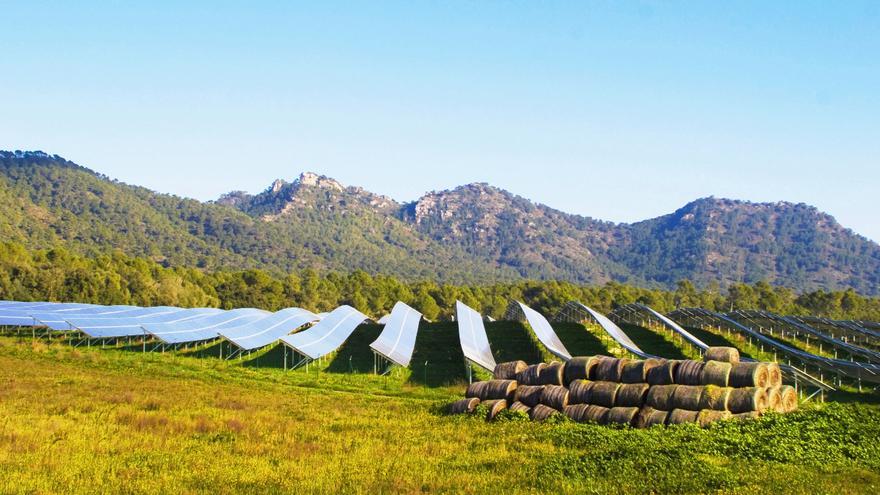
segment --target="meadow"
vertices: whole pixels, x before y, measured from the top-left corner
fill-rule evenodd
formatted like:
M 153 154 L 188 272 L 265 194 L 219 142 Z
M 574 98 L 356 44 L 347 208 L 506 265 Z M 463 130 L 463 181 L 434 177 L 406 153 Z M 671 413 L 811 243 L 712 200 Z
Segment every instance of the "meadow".
M 513 416 L 490 424 L 477 417 L 445 416 L 442 406 L 463 393 L 463 379 L 425 385 L 417 367 L 380 376 L 365 372 L 364 353 L 340 354 L 307 370 L 285 371 L 274 365 L 273 350 L 247 361 L 222 361 L 210 356 L 210 347 L 186 353 L 142 353 L 119 349 L 81 348 L 7 336 L 0 340 L 0 493 L 291 493 L 737 493 L 876 493 L 880 485 L 880 406 L 862 402 L 807 404 L 797 414 L 767 416 L 757 421 L 719 423 L 703 431 L 691 425 L 640 430 L 554 421 L 537 425 Z

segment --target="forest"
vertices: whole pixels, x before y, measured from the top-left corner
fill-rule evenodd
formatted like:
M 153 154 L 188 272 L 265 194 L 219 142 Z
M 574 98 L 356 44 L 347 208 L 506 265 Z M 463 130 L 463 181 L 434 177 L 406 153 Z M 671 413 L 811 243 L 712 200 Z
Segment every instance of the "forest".
M 620 305 L 639 301 L 664 313 L 679 307 L 697 306 L 718 311 L 741 309 L 762 309 L 776 313 L 813 315 L 841 319 L 880 320 L 880 299 L 863 296 L 852 290 L 799 292 L 764 282 L 752 284 L 733 284 L 724 291 L 717 288 L 698 289 L 688 280 L 679 280 L 674 290 L 648 289 L 612 282 L 597 286 L 582 285 L 561 281 L 525 281 L 476 285 L 439 284 L 433 280 L 405 281 L 391 276 L 371 275 L 363 271 L 345 273 L 307 269 L 280 276 L 261 270 L 205 270 L 194 268 L 167 267 L 147 259 L 128 256 L 120 252 L 93 256 L 79 255 L 62 248 L 30 250 L 17 243 L 0 243 L 0 300 L 78 302 L 113 305 L 122 304 L 145 306 L 216 307 L 226 308 L 251 307 L 273 310 L 289 307 L 300 307 L 316 311 L 328 311 L 346 303 L 377 319 L 388 313 L 396 301 L 402 301 L 421 311 L 428 320 L 449 320 L 452 316 L 455 301 L 459 300 L 495 318 L 500 318 L 511 299 L 521 300 L 546 315 L 554 315 L 567 301 L 576 300 L 605 313 Z

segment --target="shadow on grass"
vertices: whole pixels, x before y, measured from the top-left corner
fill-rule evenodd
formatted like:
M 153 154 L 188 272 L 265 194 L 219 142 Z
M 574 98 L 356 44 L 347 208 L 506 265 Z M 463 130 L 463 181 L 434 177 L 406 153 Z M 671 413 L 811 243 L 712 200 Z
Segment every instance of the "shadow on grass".
M 378 338 L 385 326 L 374 324 L 364 324 L 357 327 L 350 337 L 335 353 L 325 371 L 333 373 L 372 373 L 374 355 L 369 345 Z
M 459 342 L 457 324 L 453 322 L 423 323 L 420 326 L 412 359 L 410 364 L 411 374 L 409 379 L 411 383 L 435 387 L 451 385 L 465 382 L 467 378 L 464 359 Z
M 621 324 L 621 328 L 637 346 L 647 353 L 670 359 L 687 359 L 681 348 L 666 339 L 661 335 L 649 329 L 640 326 L 628 324 Z
M 517 321 L 496 321 L 485 324 L 488 339 L 495 359 L 498 363 L 516 360 L 522 360 L 530 364 L 544 361 L 541 350 L 536 341 L 532 336 L 529 329 L 522 323 Z
M 741 345 L 731 338 L 730 339 L 723 335 L 698 328 L 692 327 L 687 327 L 686 330 L 699 339 L 710 346 L 732 347 L 738 349 L 741 356 L 747 358 L 755 358 L 743 349 Z
M 553 327 L 563 344 L 572 356 L 610 355 L 610 351 L 607 347 L 601 340 L 582 324 L 578 323 L 556 322 Z

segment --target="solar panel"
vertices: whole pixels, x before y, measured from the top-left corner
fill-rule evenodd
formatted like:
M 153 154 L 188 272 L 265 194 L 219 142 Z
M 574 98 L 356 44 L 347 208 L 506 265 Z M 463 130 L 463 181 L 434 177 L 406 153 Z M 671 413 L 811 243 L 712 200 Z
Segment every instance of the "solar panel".
M 334 351 L 343 344 L 355 329 L 363 322 L 369 318 L 350 306 L 344 305 L 331 312 L 317 324 L 307 330 L 291 335 L 285 336 L 280 339 L 284 344 L 292 348 L 301 354 L 311 359 L 317 359 Z
M 402 302 L 396 302 L 391 314 L 387 318 L 384 328 L 380 336 L 369 346 L 375 351 L 395 363 L 405 367 L 409 365 L 413 353 L 420 320 L 423 315 Z
M 571 355 L 560 340 L 555 332 L 545 317 L 521 302 L 517 302 L 524 314 L 529 324 L 540 342 L 553 354 L 563 360 L 567 361 L 571 359 Z
M 176 311 L 165 311 L 152 314 L 144 314 L 134 317 L 106 317 L 102 318 L 94 317 L 71 317 L 65 316 L 66 320 L 72 328 L 81 332 L 92 338 L 113 338 L 139 336 L 146 334 L 142 325 L 149 323 L 172 323 L 189 321 L 207 315 L 216 314 L 219 310 L 212 308 L 199 308 L 197 309 L 187 309 Z
M 481 315 L 476 311 L 459 301 L 456 301 L 456 307 L 460 344 L 465 357 L 472 362 L 490 371 L 494 370 L 496 363 L 492 354 Z
M 79 310 L 75 313 L 71 312 L 33 312 L 32 315 L 38 323 L 57 331 L 67 331 L 76 329 L 68 320 L 77 318 L 86 319 L 112 319 L 149 317 L 168 314 L 182 311 L 181 308 L 168 307 L 164 306 L 147 308 L 124 306 L 98 307 Z M 138 335 L 143 334 L 139 331 Z
M 195 342 L 213 339 L 218 337 L 221 330 L 238 326 L 267 317 L 272 314 L 262 310 L 250 308 L 242 308 L 175 323 L 146 323 L 141 325 L 145 331 L 166 344 L 173 344 Z
M 243 325 L 221 330 L 217 333 L 243 350 L 254 350 L 272 344 L 280 338 L 309 323 L 320 320 L 318 316 L 306 310 L 298 308 L 288 308 L 272 314 L 266 317 Z

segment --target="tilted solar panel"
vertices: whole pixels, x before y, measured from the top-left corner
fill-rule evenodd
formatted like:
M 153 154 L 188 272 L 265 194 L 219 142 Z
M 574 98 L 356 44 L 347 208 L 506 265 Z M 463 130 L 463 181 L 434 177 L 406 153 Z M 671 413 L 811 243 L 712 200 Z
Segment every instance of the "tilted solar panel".
M 221 330 L 218 333 L 229 341 L 243 350 L 253 350 L 269 345 L 277 341 L 282 337 L 307 324 L 319 320 L 318 316 L 306 310 L 298 308 L 288 308 L 274 313 L 264 318 L 239 326 Z
M 490 371 L 494 371 L 496 363 L 491 350 L 481 315 L 476 311 L 459 301 L 456 301 L 456 315 L 458 322 L 459 337 L 462 350 L 465 357 L 472 362 Z
M 370 346 L 375 351 L 395 363 L 405 367 L 409 365 L 413 353 L 420 320 L 422 316 L 419 312 L 402 302 L 397 302 L 384 324 L 385 326 L 381 334 Z
M 355 329 L 363 322 L 369 318 L 350 306 L 341 306 L 330 313 L 317 324 L 306 330 L 295 334 L 282 337 L 281 342 L 307 357 L 317 359 L 334 351 L 343 344 Z
M 148 323 L 141 325 L 145 331 L 166 344 L 172 344 L 196 342 L 217 338 L 221 330 L 238 326 L 270 316 L 270 312 L 252 308 L 242 308 L 205 316 L 175 323 Z

